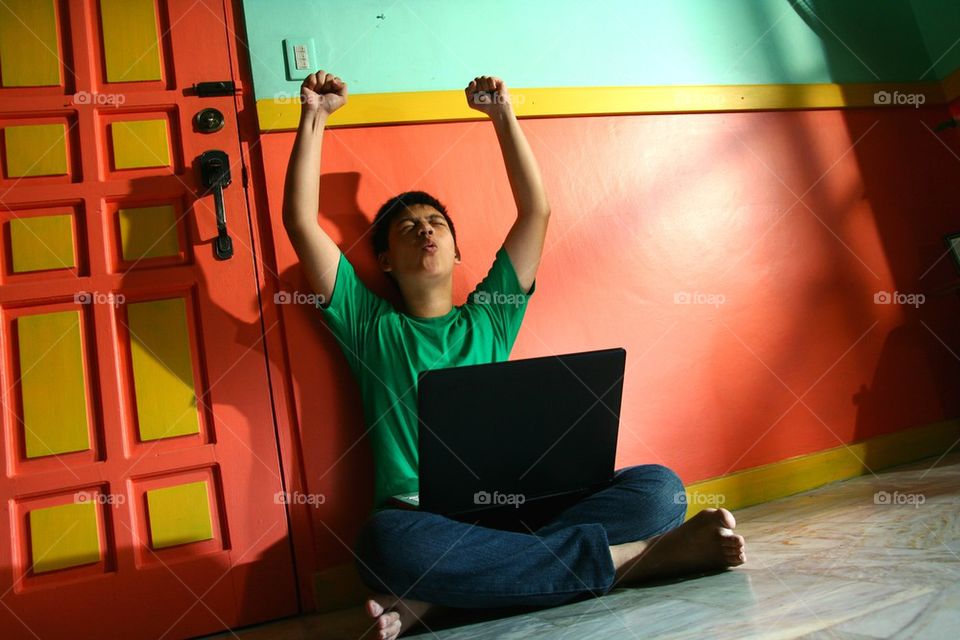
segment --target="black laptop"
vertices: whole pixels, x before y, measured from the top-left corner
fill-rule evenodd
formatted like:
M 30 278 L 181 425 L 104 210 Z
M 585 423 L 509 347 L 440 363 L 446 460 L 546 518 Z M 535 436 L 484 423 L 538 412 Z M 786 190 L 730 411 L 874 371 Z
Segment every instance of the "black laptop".
M 419 492 L 394 496 L 391 503 L 456 517 L 491 516 L 576 497 L 607 486 L 613 478 L 626 353 L 623 347 L 603 350 L 432 370 L 420 372 L 418 386 L 419 434 Z

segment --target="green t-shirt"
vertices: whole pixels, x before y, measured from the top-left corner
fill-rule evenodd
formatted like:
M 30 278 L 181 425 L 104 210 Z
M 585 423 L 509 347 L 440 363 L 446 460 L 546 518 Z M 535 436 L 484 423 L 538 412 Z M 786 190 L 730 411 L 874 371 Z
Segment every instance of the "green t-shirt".
M 374 508 L 380 508 L 389 496 L 418 491 L 417 379 L 419 371 L 508 360 L 525 312 L 528 299 L 534 292 L 536 283 L 524 294 L 506 250 L 501 246 L 487 275 L 469 295 L 465 304 L 455 307 L 443 317 L 420 318 L 398 311 L 387 301 L 371 292 L 357 276 L 351 263 L 341 252 L 334 288 L 327 306 L 317 304 L 328 327 L 337 339 L 360 386 L 365 422 L 371 441 L 376 469 Z

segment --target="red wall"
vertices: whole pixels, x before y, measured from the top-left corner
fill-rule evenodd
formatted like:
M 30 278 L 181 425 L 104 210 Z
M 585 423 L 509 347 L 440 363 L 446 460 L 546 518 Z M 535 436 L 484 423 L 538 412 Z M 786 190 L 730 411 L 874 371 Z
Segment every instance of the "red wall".
M 946 108 L 740 113 L 537 119 L 522 123 L 543 170 L 554 214 L 535 293 L 512 358 L 624 346 L 628 354 L 617 466 L 659 461 L 676 469 L 686 483 L 960 415 L 960 307 L 956 293 L 931 296 L 919 307 L 874 304 L 876 291 L 927 292 L 959 278 L 944 253 L 943 234 L 960 229 L 960 145 L 956 130 L 936 138 L 928 129 L 946 118 Z M 375 210 L 389 197 L 410 188 L 431 191 L 447 205 L 457 226 L 464 261 L 455 277 L 455 304 L 483 277 L 516 214 L 492 126 L 484 122 L 331 129 L 325 137 L 321 193 L 322 223 L 374 290 L 387 296 L 392 290 L 375 267 L 365 232 Z M 284 307 L 282 320 L 308 490 L 325 494 L 326 502 L 313 512 L 318 568 L 349 560 L 348 546 L 372 502 L 372 462 L 363 431 L 357 388 L 343 358 L 315 309 Z M 307 290 L 280 221 L 283 179 L 293 133 L 262 136 L 272 229 L 283 290 Z M 674 304 L 678 291 L 724 295 L 721 306 Z

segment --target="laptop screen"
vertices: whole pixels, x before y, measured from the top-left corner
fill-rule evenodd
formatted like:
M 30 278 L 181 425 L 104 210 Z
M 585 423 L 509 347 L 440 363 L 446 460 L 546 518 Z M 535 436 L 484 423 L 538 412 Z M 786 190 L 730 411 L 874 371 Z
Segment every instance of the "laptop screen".
M 418 388 L 419 428 L 420 504 L 424 510 L 452 514 L 508 505 L 518 506 L 532 500 L 601 486 L 613 478 L 626 351 L 620 348 L 434 370 L 420 373 Z

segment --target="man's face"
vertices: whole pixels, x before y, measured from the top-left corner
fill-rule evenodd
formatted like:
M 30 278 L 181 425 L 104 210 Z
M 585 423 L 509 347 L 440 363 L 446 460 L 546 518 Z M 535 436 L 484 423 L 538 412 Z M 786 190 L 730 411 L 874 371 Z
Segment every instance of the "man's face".
M 428 205 L 417 204 L 410 207 L 393 219 L 389 231 L 389 249 L 378 258 L 383 271 L 392 271 L 397 280 L 410 276 L 448 276 L 460 261 L 448 223 L 442 214 L 434 208 Z

